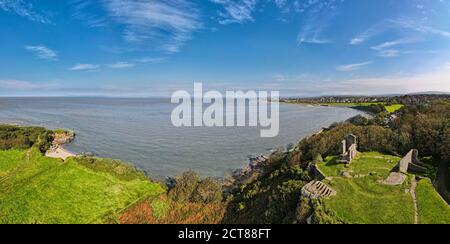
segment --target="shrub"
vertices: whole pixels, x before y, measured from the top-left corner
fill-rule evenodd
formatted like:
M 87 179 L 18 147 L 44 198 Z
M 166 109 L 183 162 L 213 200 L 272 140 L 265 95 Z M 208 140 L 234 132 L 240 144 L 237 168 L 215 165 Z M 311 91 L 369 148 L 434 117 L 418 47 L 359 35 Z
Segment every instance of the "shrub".
M 174 188 L 170 189 L 169 193 L 169 197 L 176 201 L 186 202 L 190 201 L 200 181 L 200 178 L 198 174 L 192 171 L 188 171 L 183 173 L 180 177 L 176 179 L 176 183 Z
M 19 149 L 27 149 L 35 146 L 42 152 L 47 151 L 50 147 L 52 143 L 53 139 L 53 132 L 44 128 L 38 127 L 23 127 L 8 125 L 0 125 L 0 150 Z
M 197 203 L 203 203 L 207 204 L 212 203 L 218 203 L 222 201 L 223 199 L 222 189 L 221 185 L 217 182 L 209 178 L 206 178 L 200 182 L 194 192 L 193 192 L 191 201 Z

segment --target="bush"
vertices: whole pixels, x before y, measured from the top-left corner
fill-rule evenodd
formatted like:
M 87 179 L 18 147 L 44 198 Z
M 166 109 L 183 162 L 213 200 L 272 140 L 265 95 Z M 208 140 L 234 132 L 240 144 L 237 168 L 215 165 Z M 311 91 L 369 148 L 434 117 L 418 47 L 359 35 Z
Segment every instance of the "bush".
M 209 178 L 202 180 L 197 186 L 197 187 L 194 192 L 193 192 L 191 201 L 197 203 L 203 203 L 207 204 L 212 203 L 218 203 L 222 201 L 223 199 L 222 188 L 219 183 Z
M 196 173 L 192 171 L 187 171 L 189 172 L 184 172 L 180 177 L 176 179 L 176 183 L 174 188 L 172 188 L 169 192 L 169 197 L 176 201 L 186 202 L 190 201 L 200 181 L 200 178 L 197 173 Z
M 198 174 L 192 171 L 187 172 L 183 173 L 181 177 L 177 178 L 175 186 L 169 191 L 169 197 L 176 201 L 182 202 L 201 203 L 207 204 L 212 203 L 217 203 L 223 201 L 222 188 L 218 182 L 208 178 L 201 180 Z
M 81 156 L 83 157 L 78 157 L 73 159 L 76 163 L 83 166 L 95 171 L 96 172 L 100 172 L 107 173 L 114 176 L 121 180 L 125 181 L 140 180 L 146 180 L 148 179 L 144 172 L 138 169 L 134 166 L 130 164 L 127 164 L 119 160 L 106 159 L 89 157 L 85 156 Z
M 0 125 L 0 150 L 19 149 L 28 149 L 35 146 L 42 152 L 47 151 L 50 147 L 52 143 L 53 139 L 53 132 L 44 128 L 38 127 L 23 127 L 8 125 Z
M 364 125 L 368 125 L 369 123 L 369 119 L 367 117 L 360 115 L 356 115 L 358 116 L 353 117 L 348 120 L 348 122 L 358 126 Z

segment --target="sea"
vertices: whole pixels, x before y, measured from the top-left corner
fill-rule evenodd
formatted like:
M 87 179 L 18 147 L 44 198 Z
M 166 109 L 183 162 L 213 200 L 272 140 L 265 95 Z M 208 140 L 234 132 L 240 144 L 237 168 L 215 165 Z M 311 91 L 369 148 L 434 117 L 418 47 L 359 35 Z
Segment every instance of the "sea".
M 159 179 L 178 175 L 187 170 L 194 170 L 204 177 L 222 178 L 228 176 L 235 170 L 247 166 L 249 157 L 268 153 L 298 141 L 335 122 L 343 121 L 362 113 L 353 109 L 341 107 L 329 107 L 288 104 L 280 104 L 280 129 L 278 137 L 268 138 L 261 138 L 260 133 L 261 128 L 253 127 L 174 127 L 171 122 L 171 112 L 178 104 L 172 104 L 169 98 L 83 98 L 79 97 L 67 98 L 43 98 L 0 98 L 0 123 L 5 123 L 32 126 L 42 126 L 51 129 L 68 129 L 76 131 L 76 138 L 72 143 L 65 146 L 66 149 L 75 153 L 91 153 L 99 157 L 118 159 L 133 164 L 146 172 L 149 176 Z

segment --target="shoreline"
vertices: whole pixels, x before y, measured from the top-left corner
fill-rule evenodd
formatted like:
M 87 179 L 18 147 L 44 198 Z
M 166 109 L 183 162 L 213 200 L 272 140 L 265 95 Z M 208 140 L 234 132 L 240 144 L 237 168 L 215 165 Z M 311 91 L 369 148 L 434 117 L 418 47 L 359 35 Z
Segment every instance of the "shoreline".
M 268 160 L 276 150 L 277 146 L 272 148 L 273 149 L 262 152 L 248 154 L 246 161 L 242 160 L 242 165 L 232 169 L 221 176 L 212 178 L 222 181 L 226 181 L 231 178 L 239 177 L 237 178 L 246 178 L 247 175 L 251 175 L 259 170 Z M 78 153 L 68 150 L 63 146 L 72 143 L 75 137 L 75 133 L 72 129 L 65 132 L 73 133 L 73 137 L 63 137 L 61 141 L 55 138 L 51 147 L 43 154 L 47 157 L 60 159 L 64 161 L 71 157 L 77 157 L 85 154 L 82 152 Z M 299 138 L 291 144 L 296 144 L 301 140 L 321 133 L 330 124 L 326 126 L 311 132 L 303 137 Z M 23 127 L 33 126 L 48 128 L 44 125 L 28 125 L 12 123 L 0 123 L 1 124 Z M 149 171 L 138 166 L 132 161 L 125 162 L 121 159 L 116 159 L 125 163 L 133 165 L 147 174 L 150 175 Z M 161 180 L 178 176 L 176 175 L 154 175 L 155 178 Z M 283 104 L 296 106 L 302 104 L 290 103 L 285 103 Z M 58 130 L 51 130 L 55 132 Z
M 68 158 L 73 157 L 77 157 L 78 155 L 74 153 L 67 150 L 60 145 L 50 148 L 45 154 L 45 156 L 51 158 L 57 158 L 61 159 L 65 161 Z

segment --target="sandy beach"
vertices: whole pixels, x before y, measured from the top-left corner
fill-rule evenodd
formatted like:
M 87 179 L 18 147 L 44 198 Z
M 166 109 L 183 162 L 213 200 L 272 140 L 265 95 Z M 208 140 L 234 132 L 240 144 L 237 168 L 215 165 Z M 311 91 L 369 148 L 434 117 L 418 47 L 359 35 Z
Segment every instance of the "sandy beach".
M 64 160 L 65 160 L 70 157 L 76 157 L 77 155 L 71 152 L 70 152 L 59 146 L 57 147 L 52 148 L 46 152 L 45 156 L 52 158 L 58 158 Z

